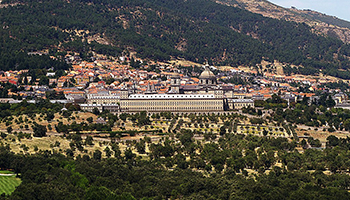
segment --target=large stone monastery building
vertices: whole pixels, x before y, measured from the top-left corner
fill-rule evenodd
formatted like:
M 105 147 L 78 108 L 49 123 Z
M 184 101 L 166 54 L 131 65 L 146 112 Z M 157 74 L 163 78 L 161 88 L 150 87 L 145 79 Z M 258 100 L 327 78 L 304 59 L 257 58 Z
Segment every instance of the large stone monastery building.
M 166 111 L 177 112 L 202 112 L 223 111 L 231 109 L 239 105 L 240 108 L 246 106 L 254 106 L 253 102 L 245 100 L 244 101 L 228 99 L 225 97 L 227 92 L 218 85 L 215 75 L 209 70 L 209 66 L 207 64 L 204 70 L 199 77 L 199 83 L 197 87 L 191 88 L 181 87 L 180 75 L 176 74 L 171 77 L 170 86 L 169 90 L 167 94 L 149 93 L 137 94 L 132 92 L 132 90 L 126 88 L 121 90 L 119 95 L 114 95 L 106 93 L 95 95 L 88 95 L 87 102 L 88 103 L 80 105 L 83 110 L 92 111 L 96 106 L 101 112 L 104 108 L 114 112 L 118 111 L 123 112 L 138 112 L 142 111 L 155 112 L 162 112 Z

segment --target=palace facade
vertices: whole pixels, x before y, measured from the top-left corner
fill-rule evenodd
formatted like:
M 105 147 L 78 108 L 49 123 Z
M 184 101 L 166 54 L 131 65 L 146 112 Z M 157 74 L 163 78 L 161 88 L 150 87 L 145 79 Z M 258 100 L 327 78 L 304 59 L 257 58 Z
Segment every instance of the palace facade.
M 232 98 L 232 95 L 226 95 L 233 90 L 228 91 L 224 88 L 218 85 L 215 75 L 209 70 L 209 66 L 207 64 L 204 70 L 199 77 L 199 83 L 197 86 L 188 88 L 181 86 L 180 76 L 178 74 L 174 74 L 171 78 L 168 93 L 164 94 L 160 94 L 149 91 L 139 94 L 132 90 L 125 88 L 120 91 L 119 95 L 112 94 L 105 91 L 87 94 L 87 104 L 81 104 L 81 108 L 84 110 L 91 111 L 96 107 L 101 111 L 106 110 L 113 112 L 138 112 L 142 111 L 153 112 L 163 112 L 167 111 L 174 112 L 212 112 L 223 111 L 233 109 L 239 109 L 248 106 L 254 107 L 254 103 L 252 100 L 244 99 L 238 101 Z
M 132 112 L 145 111 L 152 112 L 175 111 L 187 112 L 196 111 L 224 111 L 224 99 L 215 97 L 215 95 L 211 94 L 154 94 L 150 95 L 144 94 L 133 94 L 128 97 L 130 98 L 120 100 L 120 108 L 122 112 Z

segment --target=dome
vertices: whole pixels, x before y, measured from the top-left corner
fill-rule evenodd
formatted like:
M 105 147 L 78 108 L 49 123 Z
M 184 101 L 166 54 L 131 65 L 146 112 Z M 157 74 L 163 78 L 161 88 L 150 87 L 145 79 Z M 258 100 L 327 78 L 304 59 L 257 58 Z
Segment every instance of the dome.
M 216 78 L 214 74 L 212 73 L 214 72 L 212 72 L 206 67 L 204 71 L 203 71 L 199 77 L 201 79 L 211 79 Z

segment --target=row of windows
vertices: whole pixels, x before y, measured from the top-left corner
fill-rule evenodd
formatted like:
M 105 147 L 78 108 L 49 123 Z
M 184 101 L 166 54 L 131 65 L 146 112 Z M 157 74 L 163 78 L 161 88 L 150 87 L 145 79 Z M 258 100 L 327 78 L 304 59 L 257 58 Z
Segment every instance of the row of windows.
M 252 103 L 240 103 L 238 104 L 234 104 L 235 107 L 246 107 L 251 106 L 251 107 L 255 105 Z
M 185 110 L 189 111 L 198 110 L 223 110 L 223 107 L 147 107 L 129 107 L 129 108 L 125 110 L 127 110 L 131 111 L 135 110 L 136 111 L 180 111 Z
M 143 102 L 126 102 L 125 106 L 190 106 L 207 105 L 205 106 L 216 105 L 221 105 L 224 103 L 221 101 L 183 101 L 179 102 L 165 101 L 160 102 L 154 101 L 145 101 Z
M 116 102 L 115 101 L 111 101 L 107 102 L 106 101 L 102 102 L 95 102 L 97 101 L 93 102 L 92 103 L 93 104 L 116 104 Z M 90 103 L 92 102 L 88 102 L 89 103 Z
M 148 100 L 157 99 L 171 99 L 188 98 L 197 98 L 195 99 L 202 98 L 213 98 L 216 96 L 212 95 L 192 95 L 194 96 L 188 95 L 168 95 L 157 96 L 159 95 L 152 96 L 136 95 L 138 96 L 134 95 L 136 96 L 130 96 L 130 99 L 150 99 Z
M 108 96 L 104 97 L 98 96 L 93 96 L 95 97 L 91 97 L 87 100 L 96 99 L 112 99 L 119 100 L 120 99 L 119 95 L 118 97 Z
M 112 106 L 114 107 L 105 106 L 104 109 L 107 110 L 114 112 L 115 112 L 119 111 L 119 107 Z M 94 108 L 98 108 L 100 110 L 103 108 L 99 107 L 93 107 L 89 106 L 91 107 L 81 107 L 82 110 L 84 110 L 92 112 L 94 109 Z

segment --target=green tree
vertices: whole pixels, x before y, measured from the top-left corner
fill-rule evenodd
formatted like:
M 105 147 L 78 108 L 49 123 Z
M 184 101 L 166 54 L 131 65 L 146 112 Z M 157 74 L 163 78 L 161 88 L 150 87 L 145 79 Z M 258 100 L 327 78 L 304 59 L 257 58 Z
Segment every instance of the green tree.
M 98 150 L 95 150 L 93 154 L 93 159 L 97 160 L 101 160 L 102 156 L 102 152 Z
M 336 136 L 332 135 L 330 136 L 328 136 L 326 140 L 327 140 L 326 145 L 328 147 L 334 147 L 338 145 L 339 145 L 339 140 Z
M 112 154 L 112 152 L 108 146 L 104 149 L 104 153 L 105 152 L 107 158 L 110 158 Z
M 219 130 L 221 136 L 225 135 L 226 133 L 226 127 L 225 126 L 221 126 L 220 128 L 220 132 Z
M 94 107 L 96 108 L 94 108 L 92 113 L 96 115 L 99 115 L 100 114 L 100 110 L 99 112 L 98 108 Z
M 94 122 L 93 121 L 93 118 L 92 117 L 88 117 L 86 120 L 90 123 Z
M 85 144 L 88 145 L 94 145 L 93 142 L 93 137 L 91 136 L 87 136 L 85 140 Z
M 8 126 L 7 129 L 8 134 L 11 134 L 13 130 L 12 126 Z
M 46 126 L 37 124 L 35 123 L 33 127 L 32 125 L 32 127 L 34 134 L 32 134 L 36 137 L 42 137 L 46 136 L 47 129 Z

